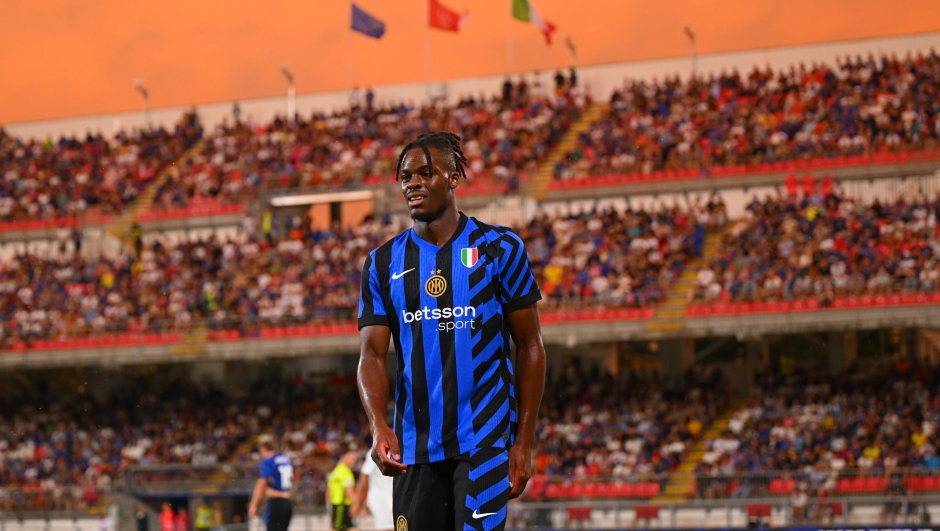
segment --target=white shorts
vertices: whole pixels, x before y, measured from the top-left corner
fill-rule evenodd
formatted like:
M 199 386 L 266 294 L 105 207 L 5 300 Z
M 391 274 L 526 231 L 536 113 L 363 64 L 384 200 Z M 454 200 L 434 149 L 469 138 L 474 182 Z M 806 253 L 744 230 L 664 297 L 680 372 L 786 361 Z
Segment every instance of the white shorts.
M 382 531 L 388 531 L 394 529 L 392 504 L 388 503 L 369 503 L 368 498 L 366 503 L 373 518 L 373 526 L 375 530 Z

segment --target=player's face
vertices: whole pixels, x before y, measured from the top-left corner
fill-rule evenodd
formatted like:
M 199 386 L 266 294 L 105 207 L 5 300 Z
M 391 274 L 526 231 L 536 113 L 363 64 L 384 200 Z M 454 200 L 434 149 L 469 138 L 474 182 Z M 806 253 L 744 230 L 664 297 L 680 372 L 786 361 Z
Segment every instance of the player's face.
M 459 185 L 459 174 L 455 171 L 450 171 L 446 162 L 450 155 L 435 148 L 428 148 L 432 161 L 427 161 L 424 151 L 420 148 L 414 148 L 407 152 L 403 161 L 399 176 L 404 197 L 412 218 L 418 221 L 429 222 L 439 217 L 453 201 L 453 190 Z

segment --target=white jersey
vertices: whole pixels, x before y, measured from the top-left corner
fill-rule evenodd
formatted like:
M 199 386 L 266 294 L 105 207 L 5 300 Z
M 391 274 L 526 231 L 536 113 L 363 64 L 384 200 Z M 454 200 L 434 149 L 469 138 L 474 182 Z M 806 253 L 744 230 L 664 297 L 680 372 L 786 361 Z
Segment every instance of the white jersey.
M 366 503 L 374 521 L 374 529 L 380 531 L 392 530 L 394 526 L 393 521 L 393 478 L 383 475 L 371 458 L 367 457 L 361 469 L 361 473 L 369 477 L 368 488 Z

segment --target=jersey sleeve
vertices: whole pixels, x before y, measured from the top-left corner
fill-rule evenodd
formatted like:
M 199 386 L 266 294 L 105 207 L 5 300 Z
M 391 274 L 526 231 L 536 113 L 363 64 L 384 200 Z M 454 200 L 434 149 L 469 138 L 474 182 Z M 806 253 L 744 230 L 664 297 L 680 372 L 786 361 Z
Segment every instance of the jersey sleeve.
M 274 465 L 273 464 L 273 460 L 269 459 L 266 459 L 262 461 L 260 468 L 259 473 L 260 478 L 267 480 L 270 485 L 271 481 L 270 478 L 272 477 Z
M 358 326 L 360 330 L 365 327 L 376 325 L 388 326 L 388 320 L 382 297 L 382 292 L 375 261 L 375 250 L 367 258 L 363 266 L 361 278 L 359 310 L 358 315 Z
M 521 238 L 512 231 L 506 231 L 500 238 L 500 246 L 501 250 L 499 263 L 501 288 L 499 294 L 505 315 L 543 299 L 533 274 L 527 252 Z

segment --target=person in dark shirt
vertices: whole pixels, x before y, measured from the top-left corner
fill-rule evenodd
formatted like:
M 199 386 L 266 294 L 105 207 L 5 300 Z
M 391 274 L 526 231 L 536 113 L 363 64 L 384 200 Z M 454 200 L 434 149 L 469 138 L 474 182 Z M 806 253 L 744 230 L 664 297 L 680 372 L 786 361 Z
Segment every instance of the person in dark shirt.
M 135 513 L 136 531 L 149 531 L 149 517 L 148 512 L 146 506 L 142 503 L 138 503 L 136 512 Z

